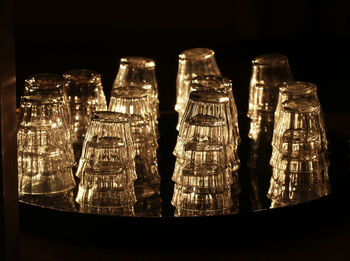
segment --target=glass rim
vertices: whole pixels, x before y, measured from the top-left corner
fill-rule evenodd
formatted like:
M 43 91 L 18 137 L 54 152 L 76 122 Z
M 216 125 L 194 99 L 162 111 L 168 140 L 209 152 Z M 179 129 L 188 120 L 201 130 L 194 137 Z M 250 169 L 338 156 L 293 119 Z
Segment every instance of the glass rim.
M 56 74 L 52 73 L 40 73 L 33 75 L 25 79 L 24 90 L 25 93 L 28 93 L 36 91 L 48 91 L 57 90 L 63 86 L 65 81 L 64 78 Z
M 317 88 L 316 84 L 310 82 L 296 81 L 297 82 L 290 83 L 286 85 L 280 87 L 280 90 L 281 94 L 288 95 L 303 95 L 313 93 L 317 93 Z
M 93 111 L 91 118 L 91 122 L 96 121 L 114 123 L 130 123 L 130 117 L 128 114 L 124 113 L 108 111 L 95 111 L 94 113 Z
M 194 77 L 191 81 L 191 88 L 192 88 L 199 91 L 202 90 L 228 90 L 232 88 L 232 82 L 229 78 L 215 75 L 201 75 Z
M 267 54 L 263 54 L 259 55 L 252 60 L 252 64 L 254 65 L 261 66 L 273 66 L 283 64 L 289 64 L 289 61 L 286 55 L 279 53 L 265 53 Z
M 184 51 L 179 54 L 179 59 L 182 60 L 204 60 L 212 57 L 216 54 L 215 53 L 212 49 L 206 48 L 191 48 L 193 49 L 188 49 Z
M 64 79 L 66 79 L 66 81 L 80 82 L 87 83 L 94 83 L 101 80 L 101 74 L 89 69 L 74 69 L 64 72 L 63 75 Z
M 127 57 L 122 57 L 120 60 L 120 65 L 127 65 L 135 67 L 150 68 L 155 68 L 156 63 L 154 62 L 156 61 L 150 58 L 139 56 L 125 56 Z

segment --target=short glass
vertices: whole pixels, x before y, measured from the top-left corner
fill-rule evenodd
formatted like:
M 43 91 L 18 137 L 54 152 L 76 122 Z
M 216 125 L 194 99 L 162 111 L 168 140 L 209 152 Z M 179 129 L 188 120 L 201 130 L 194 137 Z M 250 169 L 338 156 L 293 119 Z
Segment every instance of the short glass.
M 294 81 L 289 64 L 288 58 L 285 55 L 272 53 L 257 56 L 252 62 L 252 72 L 250 81 L 249 96 L 249 103 L 247 115 L 250 119 L 255 119 L 258 112 L 275 112 L 278 96 L 278 88 Z
M 176 102 L 175 109 L 178 113 L 178 127 L 185 109 L 190 92 L 190 85 L 192 78 L 201 75 L 213 75 L 222 76 L 218 66 L 215 58 L 215 54 L 213 50 L 206 48 L 194 48 L 183 51 L 179 54 L 178 59 L 178 69 L 176 83 Z
M 155 69 L 156 69 L 156 64 L 154 60 L 146 57 L 128 56 L 130 57 L 124 57 L 120 59 L 119 69 L 113 84 L 112 94 L 117 88 L 124 87 L 128 87 L 132 86 L 144 89 L 146 91 L 149 101 L 152 112 L 152 117 L 157 125 L 157 118 L 160 116 L 159 111 L 159 95 L 158 86 Z

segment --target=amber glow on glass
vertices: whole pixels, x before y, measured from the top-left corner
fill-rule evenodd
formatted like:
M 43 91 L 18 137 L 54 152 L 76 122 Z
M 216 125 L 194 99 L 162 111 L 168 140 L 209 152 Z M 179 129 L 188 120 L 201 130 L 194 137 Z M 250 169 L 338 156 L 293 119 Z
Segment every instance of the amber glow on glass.
M 176 83 L 176 102 L 175 109 L 178 113 L 178 122 L 177 129 L 179 130 L 180 121 L 184 112 L 189 95 L 190 91 L 190 84 L 192 79 L 197 76 L 204 75 L 211 75 L 222 76 L 218 66 L 215 58 L 215 54 L 213 50 L 205 48 L 194 48 L 186 50 L 179 54 L 178 59 L 178 69 Z
M 135 155 L 130 130 L 130 118 L 128 115 L 114 112 L 101 112 L 94 112 L 85 137 L 83 146 L 82 155 L 80 159 L 77 175 L 80 179 L 76 201 L 80 204 L 83 209 L 87 207 L 95 207 L 85 211 L 103 211 L 99 208 L 127 208 L 132 206 L 136 203 L 136 198 L 134 188 L 134 181 L 137 179 L 134 160 Z
M 237 138 L 232 135 L 234 126 L 232 120 L 230 95 L 226 92 L 204 91 L 192 91 L 189 96 L 189 100 L 180 124 L 180 128 L 174 153 L 176 157 L 175 167 L 172 178 L 175 183 L 174 191 L 171 203 L 176 207 L 175 216 L 204 215 L 222 214 L 229 213 L 234 204 L 231 196 L 237 195 L 240 191 L 238 176 L 236 171 L 240 165 L 240 161 L 237 152 Z
M 157 136 L 157 125 L 155 122 L 153 106 L 149 100 L 149 96 L 147 92 L 144 88 L 135 86 L 113 88 L 109 105 L 109 111 L 122 112 L 130 115 L 130 122 L 131 134 L 135 151 L 135 159 L 136 171 L 138 178 L 135 182 L 136 197 L 141 198 L 148 197 L 159 192 L 160 177 L 158 171 L 157 151 L 158 147 Z
M 73 177 L 72 168 L 75 163 L 74 159 L 72 143 L 72 134 L 69 122 L 69 110 L 63 86 L 63 79 L 57 75 L 51 74 L 38 74 L 26 79 L 24 95 L 20 99 L 20 111 L 17 131 L 18 159 L 18 186 L 20 198 L 26 195 L 43 195 L 48 194 L 61 193 L 71 189 L 76 185 Z
M 275 119 L 273 136 L 272 141 L 272 154 L 270 159 L 270 163 L 273 169 L 268 196 L 272 201 L 271 207 L 275 207 L 297 203 L 322 197 L 329 193 L 329 189 L 328 168 L 329 164 L 327 150 L 327 142 L 326 133 L 321 106 L 318 98 L 316 85 L 304 82 L 297 82 L 286 85 L 280 88 L 278 102 L 275 114 Z

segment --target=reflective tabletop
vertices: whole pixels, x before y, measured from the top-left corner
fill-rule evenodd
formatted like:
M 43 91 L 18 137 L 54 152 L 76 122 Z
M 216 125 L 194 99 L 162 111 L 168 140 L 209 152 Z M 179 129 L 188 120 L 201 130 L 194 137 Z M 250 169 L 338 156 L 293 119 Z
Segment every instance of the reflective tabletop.
M 272 171 L 269 161 L 271 153 L 271 135 L 261 135 L 260 139 L 254 142 L 247 137 L 249 126 L 249 120 L 244 116 L 240 115 L 239 122 L 240 133 L 242 141 L 238 149 L 241 165 L 238 171 L 239 179 L 242 190 L 238 195 L 232 197 L 234 203 L 230 213 L 231 215 L 265 210 L 270 208 L 271 202 L 267 197 Z M 171 179 L 173 172 L 176 158 L 172 153 L 175 146 L 177 135 L 176 127 L 177 121 L 177 114 L 173 113 L 162 113 L 159 123 L 160 136 L 158 154 L 159 171 L 161 176 L 160 193 L 154 195 L 146 198 L 138 198 L 131 216 L 140 217 L 173 217 L 175 208 L 170 203 L 173 193 L 174 183 Z M 77 190 L 77 186 L 74 189 L 62 194 L 43 196 L 31 196 L 29 195 L 21 197 L 21 210 L 34 211 L 40 208 L 70 213 L 119 216 L 129 216 L 127 209 L 86 207 L 79 206 L 75 201 Z M 331 163 L 329 167 L 329 177 L 331 190 L 331 194 L 338 191 L 344 190 L 348 171 L 349 173 L 348 157 L 349 151 L 348 138 L 344 135 L 330 129 L 327 132 L 327 137 L 329 144 L 329 159 Z M 79 179 L 77 178 L 76 183 L 79 184 Z M 317 197 L 309 200 L 317 200 Z

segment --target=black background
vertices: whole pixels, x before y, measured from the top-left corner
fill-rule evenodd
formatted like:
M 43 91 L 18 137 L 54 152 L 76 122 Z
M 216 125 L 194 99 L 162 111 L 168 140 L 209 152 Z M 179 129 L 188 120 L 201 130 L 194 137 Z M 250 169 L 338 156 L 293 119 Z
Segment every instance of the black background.
M 62 73 L 71 69 L 86 68 L 94 70 L 102 74 L 105 93 L 108 99 L 114 78 L 117 72 L 120 58 L 128 55 L 149 57 L 156 60 L 160 97 L 160 106 L 162 110 L 172 110 L 175 103 L 175 84 L 177 69 L 177 57 L 180 52 L 189 48 L 206 47 L 214 50 L 218 64 L 223 75 L 232 79 L 234 86 L 234 93 L 239 112 L 244 114 L 247 110 L 249 81 L 251 70 L 251 60 L 260 53 L 279 52 L 288 56 L 295 80 L 308 81 L 317 84 L 323 109 L 327 112 L 349 111 L 347 90 L 349 73 L 348 67 L 350 39 L 350 2 L 345 0 L 325 1 L 283 1 L 275 0 L 263 1 L 255 0 L 235 1 L 225 0 L 201 1 L 178 0 L 118 1 L 99 0 L 93 1 L 72 0 L 50 1 L 41 0 L 25 1 L 15 0 L 15 11 L 16 67 L 17 73 L 17 102 L 22 93 L 24 79 L 34 74 L 42 72 Z

